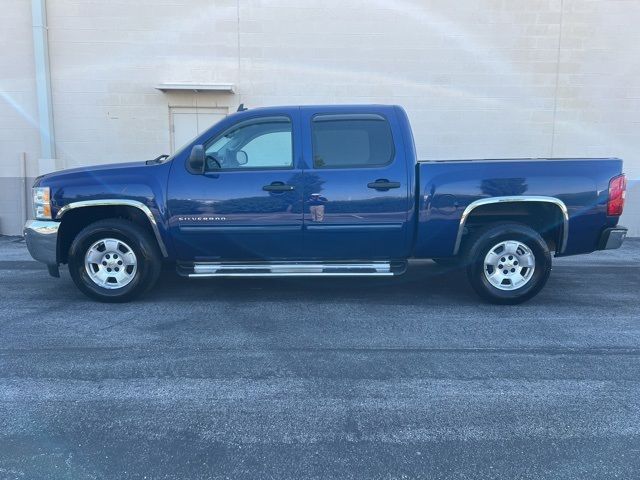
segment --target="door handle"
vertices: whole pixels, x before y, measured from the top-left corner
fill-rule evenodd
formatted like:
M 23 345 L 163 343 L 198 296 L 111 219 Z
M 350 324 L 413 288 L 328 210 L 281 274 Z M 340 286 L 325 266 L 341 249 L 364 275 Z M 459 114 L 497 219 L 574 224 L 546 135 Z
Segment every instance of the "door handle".
M 398 188 L 401 186 L 401 182 L 393 182 L 386 179 L 378 179 L 375 181 L 367 184 L 368 188 L 371 188 L 380 191 L 388 191 L 389 189 Z
M 291 185 L 284 184 L 283 182 L 272 182 L 271 184 L 263 186 L 262 188 L 264 191 L 273 192 L 278 192 L 283 193 L 281 192 L 291 191 L 295 189 L 295 187 Z

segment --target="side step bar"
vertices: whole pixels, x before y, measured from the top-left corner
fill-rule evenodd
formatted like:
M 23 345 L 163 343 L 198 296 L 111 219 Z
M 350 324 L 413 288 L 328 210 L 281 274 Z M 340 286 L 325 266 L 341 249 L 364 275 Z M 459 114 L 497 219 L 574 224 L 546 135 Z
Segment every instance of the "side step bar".
M 321 263 L 313 262 L 272 262 L 239 264 L 241 263 L 197 263 L 190 265 L 179 265 L 177 269 L 178 274 L 192 278 L 203 277 L 321 277 L 358 276 L 393 276 L 403 274 L 406 269 L 406 262 L 374 261 L 376 262 L 356 262 L 352 263 L 338 262 Z

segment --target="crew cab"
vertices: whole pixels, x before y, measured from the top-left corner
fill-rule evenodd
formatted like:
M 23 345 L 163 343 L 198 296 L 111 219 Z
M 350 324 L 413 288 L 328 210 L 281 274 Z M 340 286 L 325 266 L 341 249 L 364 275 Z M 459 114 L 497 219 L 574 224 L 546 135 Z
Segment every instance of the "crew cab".
M 67 264 L 72 279 L 82 292 L 100 301 L 127 301 L 154 287 L 163 263 L 174 264 L 179 274 L 188 277 L 395 276 L 405 272 L 409 259 L 431 259 L 465 271 L 472 286 L 481 297 L 495 303 L 513 304 L 527 300 L 540 292 L 551 272 L 552 256 L 574 255 L 621 247 L 627 230 L 617 224 L 624 205 L 626 183 L 620 158 L 597 158 L 418 161 L 409 120 L 402 107 L 386 105 L 270 107 L 238 111 L 208 129 L 170 157 L 163 156 L 151 161 L 65 170 L 39 177 L 33 186 L 34 218 L 25 225 L 24 233 L 31 256 L 47 265 L 52 276 L 59 276 L 59 264 Z

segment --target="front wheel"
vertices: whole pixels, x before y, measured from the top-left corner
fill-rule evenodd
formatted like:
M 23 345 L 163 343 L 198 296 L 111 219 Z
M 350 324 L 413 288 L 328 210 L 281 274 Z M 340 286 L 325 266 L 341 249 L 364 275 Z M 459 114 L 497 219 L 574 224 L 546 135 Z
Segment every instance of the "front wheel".
M 552 268 L 551 255 L 547 244 L 539 234 L 528 226 L 517 224 L 503 224 L 489 227 L 479 232 L 469 239 L 467 253 L 467 275 L 474 290 L 484 299 L 497 304 L 516 304 L 521 303 L 535 296 L 546 284 Z
M 153 286 L 158 278 L 161 268 L 161 259 L 156 242 L 146 230 L 130 221 L 119 219 L 107 219 L 93 223 L 82 230 L 73 241 L 69 253 L 69 272 L 76 286 L 89 297 L 104 302 L 124 302 L 132 299 Z

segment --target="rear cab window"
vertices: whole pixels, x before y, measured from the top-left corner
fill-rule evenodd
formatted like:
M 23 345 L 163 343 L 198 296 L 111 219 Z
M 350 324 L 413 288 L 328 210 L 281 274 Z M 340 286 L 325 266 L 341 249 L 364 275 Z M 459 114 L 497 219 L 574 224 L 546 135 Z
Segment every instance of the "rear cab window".
M 388 120 L 383 116 L 376 114 L 318 114 L 312 118 L 312 134 L 313 166 L 318 169 L 327 168 L 358 168 L 377 167 L 387 165 L 393 161 L 395 150 L 391 129 Z

